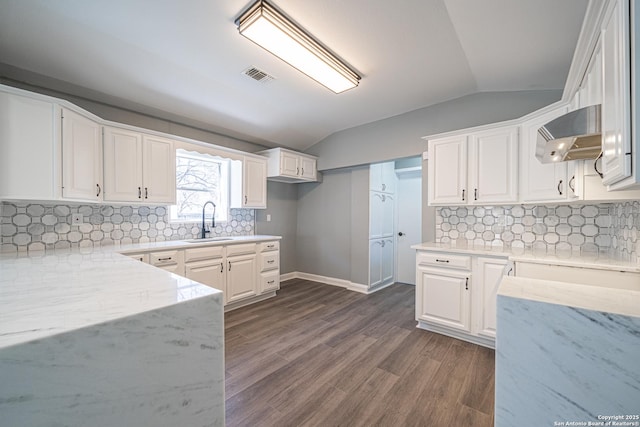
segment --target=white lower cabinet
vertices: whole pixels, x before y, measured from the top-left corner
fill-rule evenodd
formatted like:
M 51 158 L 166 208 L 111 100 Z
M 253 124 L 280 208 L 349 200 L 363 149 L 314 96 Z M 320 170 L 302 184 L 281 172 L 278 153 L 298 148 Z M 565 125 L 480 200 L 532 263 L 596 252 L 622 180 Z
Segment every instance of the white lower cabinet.
M 507 257 L 486 257 L 419 250 L 416 259 L 416 319 L 420 328 L 440 333 L 489 347 L 494 347 L 496 324 L 496 295 L 505 267 L 508 262 Z
M 256 273 L 256 255 L 254 254 L 241 255 L 237 256 L 227 257 L 227 299 L 226 303 L 231 303 L 257 295 L 258 291 Z
M 198 246 L 192 248 L 147 252 L 125 253 L 130 257 L 153 265 L 157 267 L 220 290 L 224 292 L 224 303 L 227 309 L 233 309 L 274 295 L 280 287 L 280 254 L 278 241 L 267 241 L 258 243 L 246 243 L 227 245 Z
M 427 268 L 419 267 L 418 272 L 418 282 L 421 286 L 416 289 L 416 313 L 418 320 L 422 320 L 465 332 L 470 332 L 471 328 L 470 315 L 470 300 L 469 283 L 471 274 L 467 272 L 459 272 L 441 268 Z
M 394 240 L 392 236 L 387 238 L 375 239 L 369 241 L 369 288 L 372 289 L 393 282 L 394 274 Z
M 496 333 L 496 297 L 499 286 L 504 273 L 504 269 L 508 262 L 505 258 L 490 258 L 478 257 L 476 261 L 476 271 L 474 271 L 474 288 L 475 293 L 473 299 L 478 302 L 475 306 L 474 316 L 475 330 L 479 335 L 493 339 L 495 339 Z

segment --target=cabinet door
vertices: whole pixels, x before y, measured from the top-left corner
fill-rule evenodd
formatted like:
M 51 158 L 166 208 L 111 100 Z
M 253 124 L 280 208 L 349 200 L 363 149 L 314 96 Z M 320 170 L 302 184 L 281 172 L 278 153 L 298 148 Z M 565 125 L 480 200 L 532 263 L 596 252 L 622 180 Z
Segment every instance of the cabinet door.
M 601 41 L 603 60 L 603 77 L 602 128 L 602 145 L 603 153 L 602 164 L 603 184 L 608 185 L 615 183 L 631 175 L 630 104 L 630 89 L 629 42 L 628 38 L 629 30 L 629 16 L 628 1 L 614 0 L 605 16 L 601 33 Z
M 382 272 L 381 268 L 382 256 L 382 239 L 378 240 L 370 240 L 369 245 L 369 286 L 370 288 L 378 286 L 382 283 Z
M 226 276 L 224 270 L 224 259 L 218 258 L 219 259 L 189 263 L 185 264 L 185 276 L 190 279 L 201 283 L 224 292 L 226 298 L 225 280 Z
M 176 168 L 175 151 L 172 141 L 167 139 L 148 135 L 144 135 L 142 148 L 143 158 L 142 166 L 143 178 L 143 186 L 142 197 L 144 202 L 155 203 L 176 204 Z
M 467 136 L 457 136 L 454 137 L 428 141 L 428 151 L 429 155 L 428 166 L 428 205 L 455 205 L 466 204 L 468 199 L 467 182 Z
M 267 166 L 265 161 L 246 157 L 244 160 L 243 171 L 243 199 L 242 201 L 243 207 L 250 208 L 258 208 L 265 209 L 267 205 L 266 194 L 267 194 L 266 183 Z
M 478 274 L 474 271 L 474 314 L 477 333 L 486 337 L 495 338 L 496 332 L 496 301 L 498 288 L 502 279 L 504 268 L 508 262 L 506 259 L 477 258 Z
M 462 331 L 470 332 L 470 275 L 440 269 L 418 268 L 417 273 L 416 304 L 416 316 L 420 320 Z
M 518 127 L 509 127 L 477 133 L 471 136 L 469 144 L 469 168 L 470 172 L 469 201 L 473 204 L 483 204 L 497 202 L 516 202 L 518 197 L 517 191 L 518 143 Z
M 370 177 L 369 188 L 372 192 L 373 191 L 383 192 L 382 172 L 382 164 L 378 163 L 376 164 L 371 164 L 369 167 L 370 171 L 369 172 Z
M 396 190 L 396 182 L 397 178 L 395 172 L 395 162 L 387 162 L 381 164 L 381 171 L 382 191 L 387 193 L 394 194 Z
M 141 133 L 110 127 L 104 127 L 104 201 L 141 201 L 143 196 L 142 185 L 142 137 Z
M 382 237 L 393 236 L 394 234 L 394 223 L 395 200 L 394 195 L 386 194 L 383 200 L 382 207 L 382 214 L 381 235 Z
M 256 254 L 245 255 L 226 258 L 227 266 L 227 303 L 232 303 L 258 294 L 257 284 L 256 261 Z
M 63 109 L 62 114 L 62 176 L 63 182 L 62 197 L 68 199 L 74 199 L 96 201 L 102 201 L 102 145 L 100 127 L 97 123 L 72 111 Z
M 291 177 L 299 177 L 299 162 L 298 164 L 299 156 L 283 151 L 280 154 L 280 175 Z
M 393 238 L 383 239 L 383 244 L 381 252 L 381 279 L 382 283 L 389 283 L 393 281 L 394 275 L 395 254 L 394 249 L 394 242 Z
M 312 180 L 316 180 L 316 159 L 302 156 L 300 159 L 300 165 L 301 169 L 300 174 L 302 178 Z
M 567 162 L 562 162 L 546 164 L 541 163 L 535 156 L 539 128 L 554 119 L 566 113 L 568 107 L 562 107 L 531 120 L 522 125 L 522 137 L 520 155 L 520 200 L 527 202 L 539 202 L 559 200 L 564 200 L 573 195 L 570 189 L 567 174 Z
M 379 192 L 374 191 L 370 191 L 370 207 L 369 230 L 369 238 L 372 239 L 383 237 L 384 206 L 385 201 L 387 196 Z

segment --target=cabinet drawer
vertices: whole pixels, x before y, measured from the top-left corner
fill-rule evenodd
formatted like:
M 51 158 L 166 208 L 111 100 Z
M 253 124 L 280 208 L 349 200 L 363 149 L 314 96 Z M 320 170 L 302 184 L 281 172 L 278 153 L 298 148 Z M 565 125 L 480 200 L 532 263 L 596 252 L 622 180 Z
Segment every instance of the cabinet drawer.
M 149 254 L 145 253 L 131 253 L 129 254 L 124 254 L 127 256 L 133 259 L 140 261 L 144 263 L 149 263 Z
M 461 255 L 455 255 L 446 253 L 430 252 L 418 252 L 417 257 L 417 264 L 420 266 L 437 266 L 439 267 L 471 270 L 471 256 Z
M 178 250 L 171 250 L 173 251 L 153 252 L 149 254 L 149 261 L 152 265 L 156 266 L 176 264 L 178 263 Z
M 275 251 L 279 250 L 279 241 L 271 241 L 267 242 L 263 242 L 259 243 L 259 248 L 257 249 L 261 252 L 271 251 Z
M 223 258 L 224 246 L 214 246 L 210 247 L 206 247 L 187 249 L 185 251 L 185 262 L 188 262 L 204 260 L 219 258 Z
M 260 274 L 261 282 L 261 292 L 277 290 L 280 288 L 279 283 L 280 277 L 279 270 L 275 270 L 266 272 Z
M 260 271 L 265 271 L 270 270 L 279 269 L 279 251 L 273 251 L 269 252 L 263 253 L 260 256 Z
M 255 253 L 256 251 L 256 243 L 247 243 L 249 244 L 244 244 L 230 245 L 226 246 L 226 256 L 230 256 Z

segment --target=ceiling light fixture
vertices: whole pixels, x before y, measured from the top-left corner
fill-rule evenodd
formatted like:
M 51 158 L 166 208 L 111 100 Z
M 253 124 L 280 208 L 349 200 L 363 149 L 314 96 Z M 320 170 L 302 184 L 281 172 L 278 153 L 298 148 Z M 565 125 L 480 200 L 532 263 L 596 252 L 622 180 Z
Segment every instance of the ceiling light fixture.
M 236 20 L 240 34 L 257 44 L 324 86 L 336 93 L 340 93 L 357 86 L 360 79 L 358 75 L 339 59 L 278 11 L 272 6 L 262 0 L 258 0 Z

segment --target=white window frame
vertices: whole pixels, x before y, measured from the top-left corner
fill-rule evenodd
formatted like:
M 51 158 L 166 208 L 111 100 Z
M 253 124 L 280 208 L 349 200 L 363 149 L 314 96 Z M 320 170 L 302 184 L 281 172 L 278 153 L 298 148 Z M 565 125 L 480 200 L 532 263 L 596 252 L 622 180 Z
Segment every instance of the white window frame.
M 224 203 L 216 202 L 216 225 L 223 225 L 230 221 L 230 168 L 230 159 L 223 158 L 219 156 L 213 156 L 209 154 L 189 151 L 181 149 L 176 149 L 176 167 L 180 158 L 188 158 L 208 162 L 217 163 L 221 164 L 220 183 L 221 198 Z M 181 218 L 177 217 L 177 205 L 171 205 L 169 208 L 169 223 L 194 223 L 201 224 L 202 221 L 201 210 L 197 213 L 197 217 Z M 205 220 L 209 225 L 211 221 L 212 208 L 208 205 L 205 214 Z M 176 190 L 178 194 L 180 190 L 179 184 L 176 180 Z

